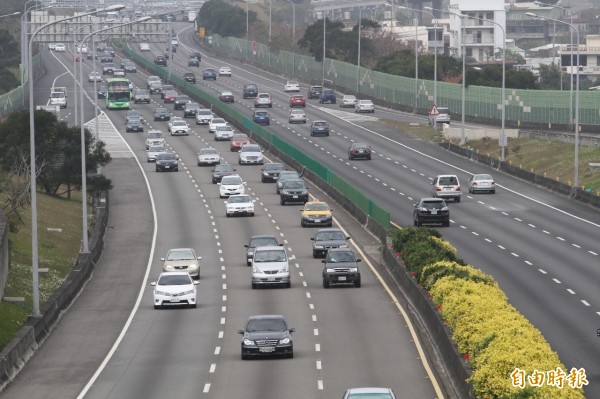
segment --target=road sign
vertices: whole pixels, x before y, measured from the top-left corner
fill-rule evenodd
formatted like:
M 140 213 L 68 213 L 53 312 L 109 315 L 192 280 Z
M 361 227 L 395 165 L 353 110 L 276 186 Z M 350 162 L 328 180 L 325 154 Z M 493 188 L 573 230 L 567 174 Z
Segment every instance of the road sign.
M 434 104 L 431 109 L 429 113 L 431 115 L 439 115 L 439 112 L 435 104 Z
M 253 52 L 256 52 L 257 48 L 257 45 L 256 40 L 253 40 L 252 46 L 253 50 Z

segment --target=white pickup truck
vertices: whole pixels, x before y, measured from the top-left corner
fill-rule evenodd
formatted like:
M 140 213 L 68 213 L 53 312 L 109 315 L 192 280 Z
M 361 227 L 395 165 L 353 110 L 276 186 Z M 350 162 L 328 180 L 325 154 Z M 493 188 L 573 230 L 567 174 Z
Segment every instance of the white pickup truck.
M 50 105 L 57 105 L 61 107 L 59 108 L 66 108 L 67 106 L 67 91 L 66 87 L 53 87 L 51 91 L 50 100 Z

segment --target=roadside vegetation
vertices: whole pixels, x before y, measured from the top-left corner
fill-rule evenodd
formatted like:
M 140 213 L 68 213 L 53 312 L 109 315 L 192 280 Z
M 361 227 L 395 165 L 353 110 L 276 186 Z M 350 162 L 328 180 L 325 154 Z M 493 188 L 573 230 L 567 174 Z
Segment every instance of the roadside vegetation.
M 521 169 L 559 181 L 566 184 L 572 184 L 574 175 L 574 145 L 570 143 L 528 138 L 520 138 L 518 139 L 509 139 L 505 152 L 505 158 L 508 163 Z M 600 172 L 590 170 L 589 163 L 600 163 L 600 147 L 593 147 L 581 145 L 579 149 L 579 173 L 580 187 L 600 196 Z M 417 125 L 387 119 L 383 122 L 403 132 L 428 141 L 439 143 L 445 140 L 441 131 L 436 131 L 426 123 Z M 497 139 L 485 138 L 478 140 L 469 140 L 466 144 L 469 148 L 473 148 L 475 152 L 497 159 L 501 159 L 501 149 Z M 458 145 L 458 140 L 453 143 Z

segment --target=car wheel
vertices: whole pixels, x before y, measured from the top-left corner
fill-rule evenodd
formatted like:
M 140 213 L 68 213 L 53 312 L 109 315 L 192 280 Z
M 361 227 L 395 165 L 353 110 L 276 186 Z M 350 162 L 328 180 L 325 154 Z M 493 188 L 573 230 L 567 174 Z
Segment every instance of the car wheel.
M 158 168 L 156 168 L 156 172 L 160 172 L 160 169 Z
M 313 258 L 318 258 L 318 254 L 314 251 L 313 252 Z
M 443 223 L 444 228 L 445 227 L 449 227 L 450 226 L 450 222 L 448 221 L 447 221 Z
M 248 356 L 243 353 L 241 355 L 241 359 L 243 360 L 247 360 L 248 358 Z
M 252 284 L 252 289 L 256 289 L 257 288 L 257 284 L 253 283 Z
M 154 305 L 154 309 L 159 309 L 162 307 L 159 305 Z
M 280 198 L 280 203 L 283 207 L 284 206 L 286 202 L 285 201 L 283 198 Z
M 286 356 L 289 358 L 292 359 L 294 356 L 293 352 L 292 352 Z
M 254 217 L 255 215 L 255 213 L 253 212 L 249 214 L 249 216 Z
M 371 156 L 369 156 L 368 155 L 367 160 L 371 160 Z
M 361 281 L 360 279 L 354 282 L 355 289 L 356 288 L 360 288 L 361 286 Z
M 230 217 L 230 214 L 226 213 L 226 217 Z
M 331 227 L 332 227 L 332 222 L 329 222 L 330 223 L 326 226 Z
M 460 196 L 456 197 L 455 198 L 455 202 L 458 202 L 456 203 L 460 202 L 461 198 Z
M 194 309 L 198 306 L 196 304 L 194 304 L 190 305 L 190 307 Z
M 301 227 L 304 227 L 302 228 L 306 227 L 306 225 L 304 221 L 305 220 L 301 220 Z
M 291 288 L 291 282 L 287 282 L 285 285 L 285 288 Z
M 491 194 L 495 194 L 495 190 L 491 190 L 490 192 Z
M 328 288 L 330 288 L 330 283 L 324 279 L 323 282 L 323 287 L 327 289 Z
M 418 227 L 418 222 L 415 220 L 413 220 L 413 226 Z
M 468 192 L 472 194 L 473 192 L 471 185 L 470 187 L 469 185 Z
M 336 104 L 336 100 L 335 100 L 331 102 L 333 103 L 331 104 Z

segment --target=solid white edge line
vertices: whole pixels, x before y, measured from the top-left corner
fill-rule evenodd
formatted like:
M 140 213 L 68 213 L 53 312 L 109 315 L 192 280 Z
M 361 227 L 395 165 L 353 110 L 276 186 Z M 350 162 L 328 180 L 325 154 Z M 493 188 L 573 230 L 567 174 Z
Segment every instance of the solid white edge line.
M 145 274 L 135 303 L 125 324 L 116 340 L 107 355 L 77 397 L 79 399 L 84 397 L 96 381 L 116 351 L 118 347 L 124 338 L 136 314 L 141 302 L 151 268 L 154 255 L 157 233 L 157 217 L 155 204 L 150 185 L 147 177 L 139 160 L 136 156 L 129 144 L 125 141 L 120 133 L 112 123 L 112 119 L 108 118 L 112 126 L 119 135 L 130 150 L 140 169 L 144 178 L 151 203 L 154 224 L 152 242 L 151 246 Z

